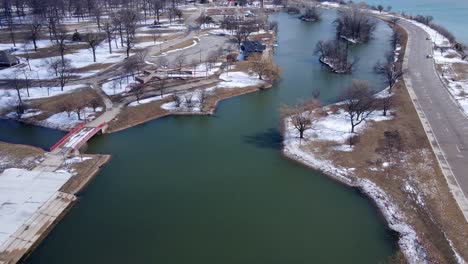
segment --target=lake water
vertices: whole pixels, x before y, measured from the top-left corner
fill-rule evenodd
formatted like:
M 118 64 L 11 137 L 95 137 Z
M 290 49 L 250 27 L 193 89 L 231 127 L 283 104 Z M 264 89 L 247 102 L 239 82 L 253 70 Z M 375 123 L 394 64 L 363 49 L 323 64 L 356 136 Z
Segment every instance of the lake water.
M 450 30 L 456 37 L 460 41 L 467 45 L 468 45 L 468 29 L 467 25 L 468 19 L 468 0 L 368 0 L 367 3 L 374 5 L 381 4 L 386 7 L 390 5 L 393 11 L 397 11 L 399 12 L 403 11 L 408 14 L 415 15 L 419 14 L 426 15 L 431 15 L 435 18 L 433 22 L 442 25 Z
M 342 186 L 323 175 L 283 157 L 281 153 L 281 137 L 279 131 L 278 107 L 283 103 L 292 104 L 303 98 L 310 98 L 314 88 L 321 89 L 321 100 L 325 103 L 335 102 L 340 92 L 355 78 L 369 80 L 377 91 L 385 86 L 380 78 L 372 72 L 373 65 L 390 49 L 389 38 L 391 31 L 385 24 L 379 23 L 373 39 L 369 43 L 352 48 L 353 55 L 360 58 L 357 70 L 351 75 L 338 75 L 330 73 L 320 65 L 313 51 L 317 41 L 334 37 L 332 22 L 335 17 L 335 11 L 324 11 L 324 19 L 320 23 L 308 24 L 282 13 L 272 15 L 271 19 L 279 22 L 278 48 L 274 59 L 283 69 L 282 79 L 271 89 L 230 99 L 219 104 L 219 108 L 214 116 L 176 116 L 162 118 L 118 133 L 97 136 L 89 142 L 89 153 L 109 153 L 114 157 L 98 174 L 94 181 L 81 193 L 78 202 L 30 257 L 26 263 L 162 263 L 166 264 L 195 263 L 206 264 L 253 263 L 377 263 L 395 252 L 396 240 L 371 202 L 355 190 Z M 9 137 L 4 135 L 0 139 L 17 138 L 15 130 L 24 131 L 22 126 L 8 126 Z M 37 128 L 36 134 L 56 140 L 60 135 Z M 18 140 L 24 143 L 38 143 L 28 136 Z

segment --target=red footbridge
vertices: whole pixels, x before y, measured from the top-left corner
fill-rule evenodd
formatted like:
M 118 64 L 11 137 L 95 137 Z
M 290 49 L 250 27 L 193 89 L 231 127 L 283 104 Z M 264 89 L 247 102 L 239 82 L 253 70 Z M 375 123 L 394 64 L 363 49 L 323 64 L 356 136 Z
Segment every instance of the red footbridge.
M 91 138 L 96 134 L 102 130 L 107 124 L 106 122 L 102 123 L 96 127 L 88 126 L 86 122 L 83 122 L 75 127 L 68 133 L 52 146 L 50 149 L 51 152 L 62 149 L 77 151 Z

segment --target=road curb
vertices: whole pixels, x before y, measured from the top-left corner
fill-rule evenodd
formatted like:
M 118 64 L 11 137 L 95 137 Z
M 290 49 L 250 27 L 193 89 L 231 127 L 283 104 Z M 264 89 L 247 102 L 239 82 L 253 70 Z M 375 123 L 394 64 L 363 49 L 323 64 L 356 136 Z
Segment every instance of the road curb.
M 452 194 L 467 222 L 468 222 L 468 200 L 465 196 L 447 160 L 445 155 L 440 146 L 435 136 L 428 120 L 427 120 L 426 116 L 422 110 L 421 106 L 415 93 L 412 86 L 412 82 L 409 76 L 408 72 L 405 72 L 403 78 L 409 95 L 423 127 L 434 153 L 438 162 L 440 168 L 446 180 L 448 186 Z M 408 69 L 408 55 L 410 51 L 410 38 L 408 37 L 403 63 L 403 69 Z M 402 27 L 406 32 L 409 37 L 410 33 L 403 25 Z

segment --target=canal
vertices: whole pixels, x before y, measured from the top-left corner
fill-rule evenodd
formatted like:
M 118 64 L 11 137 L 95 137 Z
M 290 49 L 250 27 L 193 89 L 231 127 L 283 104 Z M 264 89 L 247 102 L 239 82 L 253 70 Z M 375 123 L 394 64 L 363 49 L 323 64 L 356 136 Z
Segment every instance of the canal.
M 390 49 L 391 28 L 380 22 L 370 43 L 352 47 L 352 54 L 360 59 L 355 72 L 350 75 L 338 75 L 330 73 L 318 63 L 318 58 L 312 54 L 317 40 L 334 38 L 333 21 L 336 15 L 332 10 L 323 12 L 323 19 L 320 23 L 308 24 L 283 13 L 273 14 L 270 19 L 279 22 L 278 45 L 274 59 L 282 69 L 282 78 L 272 89 L 242 96 L 222 102 L 214 116 L 174 116 L 162 118 L 115 134 L 97 136 L 90 141 L 88 152 L 112 154 L 112 160 L 100 171 L 95 179 L 80 195 L 79 201 L 30 257 L 27 263 L 162 263 L 166 264 L 195 263 L 377 263 L 395 252 L 397 242 L 377 210 L 368 199 L 352 189 L 343 186 L 321 174 L 285 158 L 281 154 L 280 122 L 278 112 L 280 104 L 294 104 L 298 99 L 311 97 L 314 89 L 321 89 L 320 99 L 324 104 L 336 101 L 339 94 L 353 79 L 368 79 L 377 91 L 385 86 L 381 79 L 372 72 L 373 65 Z M 34 137 L 24 132 L 28 127 L 4 124 L 8 128 L 2 131 L 2 140 L 38 145 L 37 138 L 59 138 L 61 133 L 35 127 Z

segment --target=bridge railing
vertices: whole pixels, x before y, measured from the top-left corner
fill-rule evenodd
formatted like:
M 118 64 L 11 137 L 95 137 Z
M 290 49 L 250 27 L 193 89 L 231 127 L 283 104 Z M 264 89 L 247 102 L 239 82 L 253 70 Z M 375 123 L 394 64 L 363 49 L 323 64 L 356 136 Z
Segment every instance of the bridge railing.
M 77 131 L 79 130 L 86 125 L 86 122 L 83 122 L 79 124 L 71 130 L 63 137 L 53 145 L 50 149 L 50 151 L 53 151 L 61 145 L 73 134 Z
M 82 139 L 76 144 L 75 145 L 73 148 L 75 150 L 79 149 L 84 143 L 85 143 L 98 132 L 106 125 L 107 125 L 107 122 L 103 122 L 98 126 L 94 128 Z

